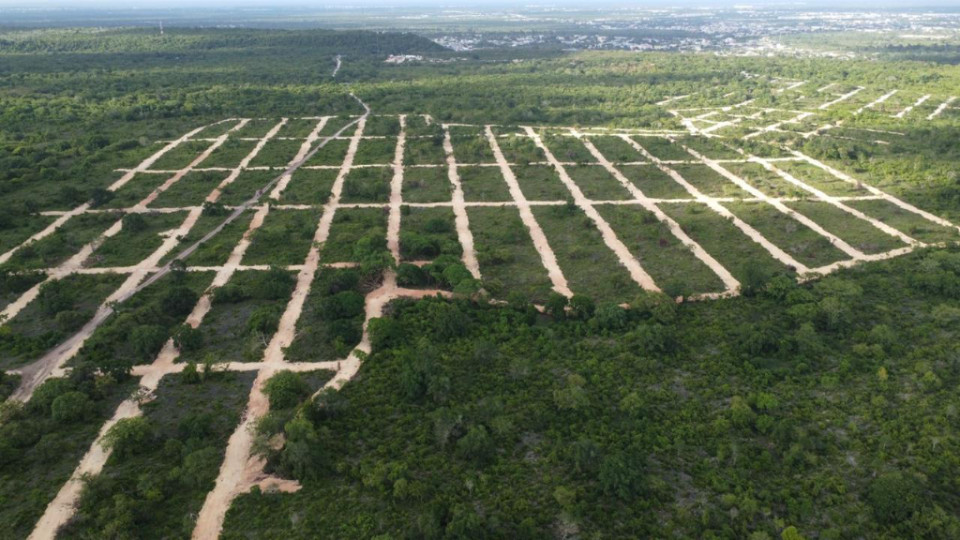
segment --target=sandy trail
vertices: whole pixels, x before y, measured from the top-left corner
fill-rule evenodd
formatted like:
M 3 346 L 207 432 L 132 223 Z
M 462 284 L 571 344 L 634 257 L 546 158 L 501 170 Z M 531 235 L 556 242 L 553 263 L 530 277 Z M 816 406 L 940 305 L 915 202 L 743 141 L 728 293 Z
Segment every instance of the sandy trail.
M 818 107 L 819 110 L 825 110 L 829 108 L 834 105 L 849 99 L 861 91 L 865 89 L 865 87 L 858 87 L 852 91 L 842 95 L 836 99 L 829 102 L 823 104 Z
M 253 485 L 264 485 L 270 481 L 263 476 L 264 460 L 260 457 L 251 455 L 254 437 L 254 427 L 258 419 L 269 411 L 269 402 L 263 391 L 264 383 L 277 372 L 285 368 L 283 349 L 293 341 L 298 320 L 319 264 L 320 250 L 328 235 L 342 192 L 343 183 L 352 165 L 370 110 L 364 105 L 366 113 L 357 120 L 341 129 L 337 135 L 355 123 L 357 126 L 321 217 L 316 230 L 314 240 L 302 270 L 298 275 L 296 286 L 282 316 L 278 329 L 264 353 L 264 368 L 259 372 L 251 390 L 243 420 L 230 437 L 214 488 L 208 494 L 198 515 L 192 538 L 197 539 L 213 539 L 219 536 L 227 512 L 235 497 Z M 285 490 L 295 490 L 297 485 L 278 481 L 274 485 Z M 399 151 L 402 159 L 403 147 Z
M 403 162 L 406 138 L 406 115 L 400 115 L 398 119 L 400 125 L 400 129 L 397 139 L 394 158 L 392 165 L 393 173 L 390 185 L 389 210 L 387 229 L 387 246 L 396 264 L 401 261 L 399 239 L 401 223 L 402 188 L 404 173 Z
M 894 89 L 871 102 L 861 107 L 854 112 L 855 115 L 860 114 L 865 110 L 874 108 L 877 105 L 881 104 L 897 93 L 898 93 L 898 89 Z
M 469 219 L 466 207 L 464 195 L 458 169 L 458 165 L 453 150 L 451 135 L 448 124 L 442 125 L 444 135 L 443 144 L 448 170 L 448 178 L 452 186 L 452 207 L 455 217 L 455 225 L 459 241 L 463 249 L 462 262 L 475 279 L 481 279 L 478 261 L 476 255 L 473 236 L 469 226 Z
M 723 217 L 728 219 L 749 238 L 763 247 L 777 260 L 787 266 L 792 267 L 800 274 L 809 273 L 809 268 L 799 262 L 767 239 L 754 228 L 736 216 L 716 200 L 706 196 L 695 187 L 688 182 L 678 173 L 663 163 L 635 141 L 626 136 L 621 136 L 625 141 L 641 153 L 662 171 L 667 174 L 679 184 L 698 201 L 703 203 Z
M 860 182 L 854 178 L 826 164 L 821 161 L 795 150 L 791 150 L 792 154 L 817 167 L 829 173 L 839 179 L 862 187 L 871 193 L 909 212 L 919 215 L 932 222 L 942 226 L 955 229 L 960 230 L 959 226 L 947 220 L 916 207 L 904 201 L 886 193 L 870 185 Z
M 739 290 L 740 284 L 729 271 L 683 231 L 679 224 L 667 215 L 650 199 L 621 173 L 591 142 L 588 138 L 582 136 L 581 140 L 587 149 L 609 173 L 617 179 L 633 196 L 635 200 L 639 202 L 642 207 L 653 214 L 659 221 L 667 226 L 671 232 L 683 245 L 687 246 L 696 257 L 710 268 L 723 282 L 727 292 L 735 292 Z M 578 134 L 574 129 L 571 133 Z
M 528 230 L 531 238 L 552 283 L 553 290 L 567 297 L 573 296 L 561 269 L 542 229 L 536 220 L 529 203 L 521 191 L 515 176 L 500 148 L 492 129 L 491 125 L 486 125 L 485 133 L 503 177 L 508 186 L 511 196 L 515 202 L 522 221 Z
M 341 55 L 337 55 L 335 59 L 336 63 L 333 71 L 331 75 L 332 79 L 336 77 L 341 67 L 342 63 L 342 59 Z
M 780 212 L 792 218 L 827 239 L 836 247 L 853 259 L 863 259 L 866 255 L 842 239 L 827 231 L 821 226 L 804 215 L 788 207 L 780 201 L 768 196 L 739 177 L 708 158 L 689 148 L 684 146 L 685 150 L 702 161 L 706 165 L 755 197 L 772 206 Z
M 915 108 L 921 105 L 933 96 L 928 94 L 919 98 L 916 102 L 909 106 L 908 106 L 901 111 L 895 115 L 893 115 L 894 118 L 901 119 L 905 117 L 908 114 Z
M 748 140 L 763 134 L 778 130 L 782 125 L 790 123 L 798 123 L 813 115 L 813 113 L 807 112 L 803 112 L 792 118 L 771 124 L 748 134 L 743 137 L 744 140 Z
M 325 116 L 318 121 L 315 127 L 307 137 L 296 155 L 290 162 L 293 163 L 300 161 L 307 155 L 318 138 L 320 133 L 326 125 L 331 117 Z M 278 200 L 287 187 L 292 178 L 292 174 L 283 177 L 268 197 L 273 200 Z
M 938 106 L 931 114 L 926 117 L 927 120 L 932 120 L 941 114 L 951 105 L 958 97 L 952 96 Z
M 600 233 L 605 244 L 617 257 L 621 265 L 625 267 L 634 281 L 644 289 L 649 291 L 660 292 L 660 288 L 655 283 L 652 277 L 643 268 L 638 260 L 618 237 L 609 224 L 594 207 L 592 203 L 583 193 L 549 149 L 543 142 L 540 136 L 529 127 L 524 127 L 525 132 L 544 153 L 548 161 L 558 174 L 559 178 L 573 198 L 574 202 L 592 221 Z

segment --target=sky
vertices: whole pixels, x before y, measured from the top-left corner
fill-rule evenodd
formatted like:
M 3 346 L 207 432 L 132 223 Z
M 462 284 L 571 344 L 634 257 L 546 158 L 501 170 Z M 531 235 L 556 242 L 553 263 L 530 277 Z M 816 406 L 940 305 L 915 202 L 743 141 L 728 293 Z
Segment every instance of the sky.
M 812 0 L 800 1 L 778 0 L 645 0 L 641 1 L 605 0 L 558 0 L 522 2 L 510 2 L 506 0 L 346 0 L 338 2 L 327 0 L 283 0 L 279 1 L 259 0 L 0 0 L 0 8 L 46 9 L 55 8 L 94 9 L 136 9 L 272 7 L 325 8 L 368 7 L 457 6 L 461 7 L 506 6 L 519 7 L 523 5 L 576 7 L 595 8 L 601 6 L 655 7 L 685 5 L 723 6 L 748 5 L 763 7 L 814 7 L 827 6 L 832 8 L 855 7 L 891 7 L 916 8 L 922 6 L 960 8 L 960 0 L 918 0 L 914 1 L 894 0 Z

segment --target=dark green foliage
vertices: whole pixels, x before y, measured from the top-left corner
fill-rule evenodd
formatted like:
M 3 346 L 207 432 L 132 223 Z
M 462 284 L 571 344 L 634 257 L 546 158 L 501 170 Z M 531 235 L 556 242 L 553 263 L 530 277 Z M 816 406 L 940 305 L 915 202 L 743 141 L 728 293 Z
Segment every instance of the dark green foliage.
M 299 374 L 291 371 L 281 371 L 269 378 L 264 387 L 264 392 L 268 397 L 272 409 L 286 409 L 295 406 L 310 394 L 310 388 Z

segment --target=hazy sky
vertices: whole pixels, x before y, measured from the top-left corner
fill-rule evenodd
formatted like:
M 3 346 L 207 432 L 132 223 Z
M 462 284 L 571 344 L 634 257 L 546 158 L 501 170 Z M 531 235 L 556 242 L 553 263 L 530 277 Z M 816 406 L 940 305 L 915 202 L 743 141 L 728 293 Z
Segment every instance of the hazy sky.
M 510 2 L 506 0 L 347 0 L 338 2 L 329 0 L 283 0 L 279 1 L 259 0 L 0 0 L 0 7 L 35 8 L 85 8 L 132 9 L 197 8 L 263 7 L 334 8 L 388 6 L 396 7 L 435 6 L 481 7 L 486 6 L 556 6 L 595 8 L 601 6 L 646 7 L 680 5 L 728 6 L 739 5 L 795 7 L 890 7 L 916 8 L 922 6 L 935 6 L 960 8 L 960 0 L 918 0 L 914 1 L 894 0 L 813 0 L 805 1 L 759 0 L 647 0 L 630 2 L 619 0 L 557 0 L 521 2 Z

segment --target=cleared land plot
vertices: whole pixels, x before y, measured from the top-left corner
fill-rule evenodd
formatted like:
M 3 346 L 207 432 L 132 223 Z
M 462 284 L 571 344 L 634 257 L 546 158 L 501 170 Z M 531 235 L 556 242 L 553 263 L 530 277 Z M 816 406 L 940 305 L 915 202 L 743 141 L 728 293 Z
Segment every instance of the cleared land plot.
M 499 169 L 495 167 L 459 167 L 458 170 L 464 195 L 465 201 L 496 202 L 512 201 L 509 189 Z
M 774 165 L 779 169 L 788 173 L 803 182 L 832 196 L 861 196 L 870 194 L 867 190 L 853 183 L 837 178 L 828 172 L 808 163 L 796 162 L 779 162 Z
M 268 166 L 273 167 L 285 167 L 290 163 L 297 154 L 304 143 L 302 140 L 282 140 L 274 139 L 267 142 L 250 163 L 252 167 Z
M 651 137 L 633 136 L 631 138 L 647 151 L 660 160 L 690 160 L 694 158 L 679 145 L 671 142 L 670 140 L 660 137 Z
M 227 284 L 213 291 L 212 307 L 198 328 L 202 336 L 199 346 L 182 347 L 179 361 L 199 363 L 210 357 L 218 361 L 253 362 L 262 360 L 263 352 L 277 328 L 285 303 L 294 287 L 296 277 L 293 273 L 275 269 L 271 271 L 242 271 L 235 273 Z
M 327 361 L 345 357 L 349 352 L 361 339 L 364 316 L 364 290 L 360 283 L 360 273 L 358 269 L 323 269 L 317 274 L 305 303 L 303 312 L 297 322 L 296 337 L 292 343 L 286 350 L 286 360 L 294 362 L 302 361 L 306 362 Z
M 390 196 L 391 182 L 394 172 L 391 167 L 367 167 L 351 169 L 344 181 L 342 193 L 342 203 L 368 203 L 387 202 Z
M 743 156 L 722 142 L 717 140 L 705 137 L 680 137 L 676 142 L 684 146 L 688 147 L 710 159 L 742 159 Z
M 452 200 L 452 185 L 448 176 L 448 171 L 444 166 L 434 168 L 405 168 L 402 189 L 402 197 L 405 202 L 420 203 L 445 202 Z
M 57 345 L 71 333 L 77 330 L 93 316 L 100 303 L 116 289 L 126 276 L 115 274 L 90 275 L 73 274 L 44 285 L 37 299 L 29 304 L 15 317 L 0 327 L 0 369 L 9 369 L 20 366 L 36 358 Z
M 199 141 L 191 140 L 184 142 L 167 152 L 151 165 L 151 170 L 178 170 L 187 166 L 213 143 L 205 141 Z
M 724 285 L 720 278 L 672 234 L 667 226 L 659 222 L 654 214 L 638 206 L 607 205 L 598 207 L 598 210 L 646 271 L 650 274 L 661 289 L 672 295 L 687 295 L 699 293 L 718 292 L 724 290 Z
M 409 135 L 418 136 L 426 135 L 443 137 L 443 131 L 441 125 L 435 121 L 432 121 L 428 124 L 424 115 L 408 115 L 405 120 L 406 126 L 406 130 Z
M 463 252 L 456 233 L 453 209 L 448 207 L 418 208 L 404 206 L 401 220 L 400 243 L 401 258 L 406 261 L 413 260 L 431 260 L 441 255 L 453 255 L 459 257 Z
M 328 119 L 322 130 L 318 133 L 321 137 L 333 135 L 343 127 L 356 119 L 356 117 L 348 116 L 335 116 Z M 344 136 L 349 136 L 353 132 L 350 130 L 342 134 Z
M 239 205 L 250 199 L 260 190 L 280 174 L 278 171 L 268 171 L 246 170 L 239 174 L 236 179 L 222 190 L 222 193 L 218 201 L 225 205 Z
M 397 141 L 397 137 L 388 137 L 383 139 L 362 139 L 359 143 L 358 149 L 354 161 L 354 165 L 387 165 L 394 162 Z
M 824 229 L 842 239 L 860 251 L 868 254 L 879 253 L 906 246 L 900 239 L 885 233 L 868 222 L 850 214 L 826 202 L 814 201 L 785 202 L 785 204 L 821 225 Z
M 280 118 L 253 118 L 245 126 L 232 133 L 230 137 L 245 138 L 262 138 L 274 127 L 280 122 Z
M 99 208 L 108 209 L 117 209 L 128 208 L 133 206 L 142 200 L 168 179 L 169 175 L 164 174 L 146 173 L 137 173 L 129 182 L 113 193 L 113 196 L 105 203 L 99 206 Z
M 277 135 L 279 137 L 306 139 L 309 135 L 316 127 L 320 121 L 319 119 L 312 119 L 292 118 L 281 128 Z
M 433 135 L 435 136 L 422 138 L 412 137 L 407 137 L 405 144 L 405 148 L 404 165 L 441 165 L 446 163 L 446 155 L 443 148 L 443 139 L 442 135 Z
M 679 164 L 670 166 L 682 177 L 702 193 L 711 197 L 730 197 L 741 198 L 750 197 L 749 193 L 706 165 L 702 164 Z
M 531 301 L 544 303 L 552 291 L 548 275 L 516 208 L 504 207 L 474 207 L 467 210 L 474 238 L 478 261 L 485 286 L 495 297 L 507 297 L 511 294 L 516 294 Z
M 310 248 L 321 212 L 320 210 L 279 210 L 273 209 L 267 216 L 262 226 L 253 233 L 250 246 L 244 256 L 243 263 L 249 265 L 269 264 L 280 265 L 294 265 L 303 263 Z
M 751 271 L 748 267 L 753 267 L 767 274 L 784 273 L 789 269 L 771 256 L 763 247 L 749 239 L 729 220 L 716 213 L 700 202 L 680 205 L 664 205 L 660 207 L 678 222 L 686 233 L 731 272 L 734 277 L 742 282 L 748 278 Z
M 328 238 L 321 249 L 321 262 L 325 263 L 344 262 L 359 262 L 361 255 L 355 252 L 355 248 L 358 242 L 371 243 L 376 246 L 386 247 L 386 213 L 380 208 L 344 208 L 338 210 L 331 225 Z
M 240 420 L 255 373 L 220 372 L 206 377 L 202 382 L 194 382 L 183 375 L 167 375 L 160 382 L 155 399 L 143 405 L 143 417 L 150 429 L 149 439 L 136 452 L 112 454 L 105 465 L 102 473 L 89 483 L 79 502 L 76 516 L 57 536 L 63 538 L 93 538 L 110 536 L 118 493 L 124 494 L 127 503 L 141 510 L 134 519 L 140 538 L 156 539 L 189 536 L 207 492 L 213 488 L 229 437 Z M 145 479 L 159 479 L 147 487 Z
M 914 213 L 903 209 L 888 201 L 882 200 L 863 200 L 859 201 L 849 201 L 848 205 L 920 241 L 930 243 L 960 240 L 960 232 L 955 228 L 948 228 L 932 222 Z
M 565 167 L 569 176 L 589 200 L 625 200 L 633 198 L 632 194 L 615 178 L 604 168 L 598 165 L 578 165 Z
M 604 243 L 600 233 L 590 219 L 580 209 L 565 207 L 537 207 L 532 210 L 545 233 L 574 294 L 583 294 L 600 301 L 622 302 L 631 300 L 640 294 L 642 290 L 631 278 L 625 267 L 622 266 L 616 256 Z
M 233 136 L 211 153 L 202 163 L 201 167 L 212 167 L 233 168 L 237 167 L 244 158 L 253 150 L 257 143 L 256 141 L 240 140 Z
M 293 173 L 290 181 L 281 195 L 279 200 L 284 204 L 299 204 L 322 205 L 327 202 L 331 194 L 331 190 L 339 171 L 334 169 L 299 169 Z
M 745 181 L 746 183 L 759 190 L 768 196 L 780 198 L 788 197 L 795 198 L 812 197 L 812 194 L 786 181 L 774 172 L 768 170 L 758 163 L 724 163 L 722 166 Z
M 693 197 L 686 190 L 686 189 L 667 174 L 652 164 L 646 165 L 621 165 L 617 167 L 626 178 L 647 197 L 659 199 L 689 199 Z
M 4 308 L 36 284 L 46 279 L 46 274 L 38 271 L 27 272 L 15 271 L 7 271 L 0 268 L 0 309 Z
M 173 213 L 143 214 L 129 214 L 123 218 L 123 229 L 116 235 L 108 239 L 99 247 L 95 251 L 88 260 L 86 266 L 91 267 L 109 267 L 132 266 L 137 264 L 159 248 L 165 239 L 165 234 L 179 227 L 186 216 L 186 212 L 175 212 Z
M 370 136 L 396 136 L 400 131 L 399 117 L 395 116 L 371 115 L 367 120 L 364 134 Z
M 82 214 L 71 218 L 53 234 L 44 238 L 25 245 L 12 255 L 4 267 L 29 269 L 50 268 L 57 266 L 76 253 L 85 245 L 95 239 L 120 218 L 122 214 L 110 212 L 111 213 Z
M 559 135 L 554 135 L 550 134 L 542 137 L 543 142 L 557 160 L 564 162 L 587 163 L 597 163 L 596 159 L 587 149 L 579 139 L 571 136 Z
M 158 196 L 148 207 L 154 208 L 170 208 L 202 205 L 205 199 L 230 173 L 225 171 L 193 171 L 183 176 L 180 180 Z
M 842 251 L 832 245 L 830 241 L 789 216 L 763 202 L 741 202 L 726 204 L 727 208 L 745 222 L 752 226 L 771 242 L 790 254 L 799 262 L 812 268 L 828 264 L 848 258 Z
M 637 162 L 648 161 L 645 157 L 628 143 L 621 138 L 616 136 L 592 136 L 588 139 L 610 162 Z
M 0 254 L 4 253 L 26 241 L 29 237 L 45 228 L 58 218 L 33 214 L 27 214 L 13 215 L 13 211 L 10 214 L 0 216 Z
M 188 265 L 197 266 L 217 266 L 225 264 L 230 254 L 248 228 L 254 212 L 248 210 L 222 229 L 221 232 L 200 246 L 185 261 Z M 167 256 L 163 262 L 175 256 L 181 250 L 193 244 L 222 222 L 225 216 L 219 212 L 209 213 L 205 212 L 177 247 Z
M 238 124 L 239 120 L 229 120 L 220 122 L 207 126 L 194 136 L 194 138 L 215 138 L 227 132 Z
M 339 166 L 343 161 L 349 145 L 349 141 L 344 139 L 334 139 L 329 141 L 312 156 L 305 164 L 307 166 Z
M 523 165 L 533 162 L 542 162 L 546 160 L 544 153 L 539 147 L 537 147 L 534 141 L 525 135 L 512 134 L 507 136 L 498 136 L 497 139 L 498 144 L 507 162 Z M 499 130 L 493 130 L 495 134 L 505 133 L 503 129 Z
M 457 135 L 455 130 L 464 128 L 451 127 L 451 142 L 455 159 L 459 163 L 471 164 L 484 163 L 495 163 L 495 157 L 487 139 L 483 134 L 480 128 L 477 135 L 466 135 L 468 134 Z
M 513 167 L 514 173 L 522 192 L 528 200 L 541 201 L 556 201 L 571 198 L 569 191 L 561 181 L 554 167 L 547 165 L 527 165 Z

